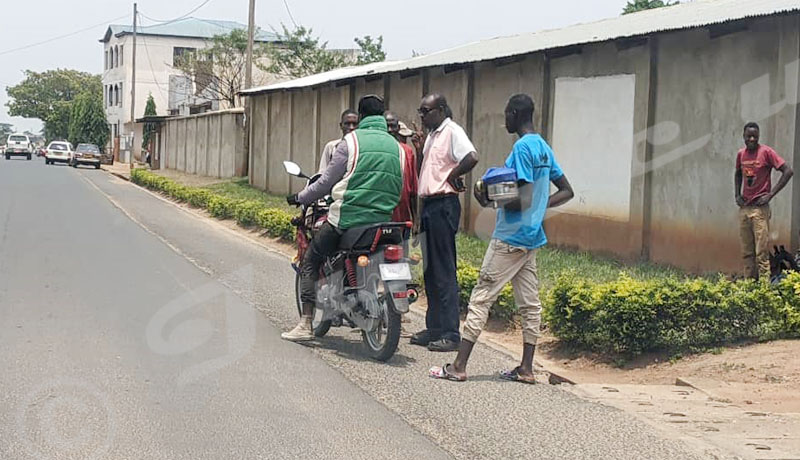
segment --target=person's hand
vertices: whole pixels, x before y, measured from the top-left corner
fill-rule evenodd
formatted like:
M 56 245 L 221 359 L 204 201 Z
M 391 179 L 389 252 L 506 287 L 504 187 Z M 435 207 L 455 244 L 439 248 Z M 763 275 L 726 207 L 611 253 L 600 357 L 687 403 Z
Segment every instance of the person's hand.
M 450 175 L 447 180 L 448 184 L 458 193 L 464 192 L 466 189 L 463 179 L 461 177 Z
M 473 194 L 475 198 L 482 207 L 489 207 L 490 203 L 483 187 L 483 184 L 481 180 L 475 182 L 473 189 Z
M 300 204 L 297 199 L 297 194 L 291 194 L 293 195 L 288 195 L 286 198 L 287 203 L 292 206 L 299 206 Z
M 746 203 L 743 197 L 741 196 L 737 196 L 736 199 L 736 204 L 740 207 L 744 207 Z
M 758 198 L 757 198 L 754 204 L 756 206 L 764 206 L 768 205 L 771 200 L 771 195 L 764 195 Z
M 412 128 L 414 132 L 411 137 L 411 142 L 414 147 L 416 152 L 421 155 L 425 140 L 425 135 L 423 131 L 416 126 L 415 122 L 412 121 Z

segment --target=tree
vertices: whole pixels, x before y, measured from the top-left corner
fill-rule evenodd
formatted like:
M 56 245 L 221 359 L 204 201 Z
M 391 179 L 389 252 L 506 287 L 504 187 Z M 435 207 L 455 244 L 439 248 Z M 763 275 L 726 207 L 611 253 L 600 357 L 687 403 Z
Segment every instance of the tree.
M 12 124 L 6 123 L 0 123 L 0 144 L 5 144 L 7 136 L 14 133 L 15 132 L 14 127 Z
M 23 81 L 15 86 L 6 88 L 10 100 L 6 102 L 11 116 L 19 116 L 27 118 L 37 118 L 45 122 L 44 131 L 48 139 L 61 138 L 67 138 L 69 133 L 70 103 L 81 93 L 86 91 L 102 95 L 102 82 L 100 76 L 74 70 L 64 69 L 57 69 L 40 73 L 27 70 Z
M 628 3 L 624 8 L 622 13 L 623 15 L 645 10 L 658 8 L 662 7 L 675 5 L 679 3 L 678 1 L 660 0 L 634 0 L 626 2 Z
M 369 35 L 367 35 L 362 38 L 355 37 L 354 41 L 360 48 L 360 52 L 357 57 L 356 64 L 361 65 L 377 62 L 381 62 L 386 59 L 386 55 L 382 48 L 383 42 L 383 36 L 378 36 L 375 40 Z
M 142 149 L 145 150 L 149 148 L 149 144 L 153 133 L 155 130 L 155 125 L 152 123 L 145 123 L 143 133 Z M 149 94 L 146 104 L 144 115 L 145 117 L 156 116 L 157 114 L 157 110 L 155 102 L 152 94 Z
M 78 95 L 72 103 L 70 108 L 69 131 L 69 141 L 75 145 L 81 143 L 89 143 L 97 145 L 102 149 L 104 149 L 109 137 L 109 131 L 103 101 L 102 89 L 98 91 L 85 91 Z
M 361 47 L 356 56 L 341 50 L 328 50 L 328 42 L 321 42 L 320 38 L 315 36 L 312 29 L 299 26 L 292 31 L 282 24 L 282 32 L 277 32 L 277 42 L 266 47 L 266 63 L 258 63 L 259 68 L 267 72 L 285 77 L 298 78 L 351 65 L 358 65 L 385 60 L 386 55 L 382 48 L 383 40 L 382 35 L 374 39 L 370 36 L 353 39 Z
M 244 86 L 247 43 L 247 31 L 243 29 L 234 29 L 229 34 L 214 36 L 210 41 L 208 46 L 191 53 L 187 53 L 174 65 L 193 81 L 195 88 L 195 94 L 207 100 L 224 101 L 228 103 L 230 107 L 237 107 L 238 93 Z M 265 53 L 263 45 L 255 44 L 253 52 L 254 60 L 262 58 Z

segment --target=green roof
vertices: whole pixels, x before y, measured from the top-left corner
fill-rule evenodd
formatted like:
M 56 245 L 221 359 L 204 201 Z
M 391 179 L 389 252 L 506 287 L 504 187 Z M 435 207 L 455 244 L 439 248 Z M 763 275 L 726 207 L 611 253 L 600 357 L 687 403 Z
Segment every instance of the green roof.
M 183 19 L 149 26 L 137 26 L 137 34 L 153 36 L 161 36 L 210 39 L 217 35 L 223 35 L 238 29 L 247 29 L 247 25 L 232 21 L 211 20 L 188 17 Z M 120 37 L 124 35 L 132 34 L 133 30 L 132 25 L 115 25 L 111 24 L 100 42 L 108 42 L 112 36 Z M 274 33 L 259 30 L 254 40 L 261 42 L 272 42 L 278 39 Z

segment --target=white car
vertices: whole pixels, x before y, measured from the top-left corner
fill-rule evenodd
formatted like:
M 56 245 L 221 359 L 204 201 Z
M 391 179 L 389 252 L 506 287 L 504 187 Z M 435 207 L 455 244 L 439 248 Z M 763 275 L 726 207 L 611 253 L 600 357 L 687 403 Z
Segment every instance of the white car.
M 45 159 L 46 164 L 52 164 L 58 162 L 67 164 L 71 164 L 74 149 L 71 143 L 63 141 L 54 141 L 49 144 L 46 150 Z
M 27 135 L 23 134 L 9 134 L 4 154 L 7 161 L 13 156 L 26 156 L 28 161 L 31 159 L 33 150 L 31 142 Z

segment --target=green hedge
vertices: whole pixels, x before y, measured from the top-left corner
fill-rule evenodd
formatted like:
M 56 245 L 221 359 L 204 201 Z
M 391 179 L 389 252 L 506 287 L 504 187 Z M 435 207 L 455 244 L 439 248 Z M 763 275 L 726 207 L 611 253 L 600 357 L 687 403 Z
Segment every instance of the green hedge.
M 291 223 L 292 214 L 282 209 L 271 208 L 261 201 L 246 199 L 234 199 L 202 188 L 186 186 L 144 169 L 133 169 L 131 176 L 133 182 L 145 187 L 162 193 L 178 201 L 186 203 L 194 207 L 206 209 L 212 216 L 221 219 L 235 219 L 238 224 L 245 227 L 255 226 L 264 229 L 268 235 L 288 241 L 294 241 L 294 228 Z
M 749 340 L 763 341 L 775 339 L 800 337 L 800 274 L 792 273 L 776 287 L 755 281 L 739 281 L 695 279 L 681 280 L 672 278 L 642 281 L 621 275 L 617 281 L 606 283 L 590 283 L 570 273 L 564 273 L 558 279 L 546 299 L 545 319 L 554 335 L 565 342 L 595 351 L 636 355 L 650 351 L 695 351 L 720 344 Z

